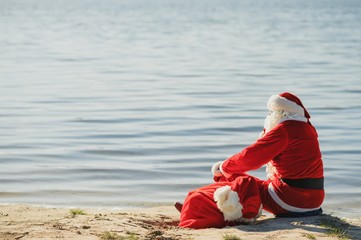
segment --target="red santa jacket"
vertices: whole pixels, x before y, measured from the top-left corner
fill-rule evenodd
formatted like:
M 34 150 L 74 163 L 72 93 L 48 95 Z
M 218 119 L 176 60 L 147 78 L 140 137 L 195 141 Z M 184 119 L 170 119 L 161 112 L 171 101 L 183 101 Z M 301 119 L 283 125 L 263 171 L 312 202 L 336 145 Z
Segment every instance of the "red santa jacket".
M 274 178 L 267 181 L 267 185 L 265 189 L 275 202 L 283 208 L 289 211 L 299 212 L 318 209 L 324 198 L 324 193 L 323 189 L 306 189 L 291 187 L 283 182 L 281 179 L 316 179 L 323 178 L 323 166 L 321 154 L 318 141 L 318 135 L 315 129 L 310 123 L 292 120 L 287 120 L 279 124 L 271 130 L 264 136 L 248 147 L 224 161 L 221 166 L 221 171 L 226 178 L 230 178 L 234 174 L 241 174 L 248 171 L 257 169 L 270 161 L 276 170 Z

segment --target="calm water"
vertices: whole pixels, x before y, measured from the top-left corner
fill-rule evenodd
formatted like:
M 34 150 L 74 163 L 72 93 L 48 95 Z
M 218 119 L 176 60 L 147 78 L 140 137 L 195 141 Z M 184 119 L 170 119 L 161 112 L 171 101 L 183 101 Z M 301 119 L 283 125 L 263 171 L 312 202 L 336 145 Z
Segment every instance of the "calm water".
M 78 0 L 0 0 L 0 203 L 25 203 L 34 205 L 120 208 L 162 205 L 183 199 L 188 191 L 212 181 L 210 170 L 212 163 L 222 160 L 255 141 L 261 129 L 267 112 L 266 103 L 270 95 L 285 91 L 294 92 L 301 97 L 312 115 L 312 121 L 319 133 L 325 168 L 327 197 L 324 206 L 327 211 L 347 216 L 361 217 L 361 126 L 361 1 L 341 0 L 307 1 L 175 0 Z M 265 175 L 263 168 L 251 173 L 264 179 Z

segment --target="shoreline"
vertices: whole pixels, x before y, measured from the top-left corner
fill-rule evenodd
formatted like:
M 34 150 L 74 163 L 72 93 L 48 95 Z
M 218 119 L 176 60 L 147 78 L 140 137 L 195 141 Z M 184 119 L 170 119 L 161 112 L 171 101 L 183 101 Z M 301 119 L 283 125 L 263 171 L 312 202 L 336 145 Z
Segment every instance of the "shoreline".
M 96 240 L 124 239 L 134 240 L 139 239 L 162 240 L 191 239 L 195 240 L 224 239 L 228 236 L 236 236 L 240 239 L 329 239 L 361 239 L 361 218 L 350 219 L 340 218 L 327 214 L 313 217 L 297 218 L 275 218 L 271 215 L 262 215 L 255 223 L 248 225 L 242 225 L 220 229 L 211 228 L 199 230 L 178 228 L 179 214 L 173 206 L 118 210 L 86 208 L 78 209 L 43 207 L 15 204 L 0 204 L 0 240 L 29 239 L 85 239 Z

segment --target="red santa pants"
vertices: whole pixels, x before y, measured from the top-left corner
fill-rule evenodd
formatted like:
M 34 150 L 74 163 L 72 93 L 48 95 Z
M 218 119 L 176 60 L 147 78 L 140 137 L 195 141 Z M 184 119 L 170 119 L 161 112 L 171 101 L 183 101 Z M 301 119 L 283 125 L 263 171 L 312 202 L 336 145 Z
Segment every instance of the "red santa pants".
M 249 175 L 245 173 L 237 175 L 233 175 L 229 178 L 221 177 L 214 177 L 215 182 L 221 182 L 226 181 L 231 182 L 240 177 L 246 177 L 244 176 L 252 177 L 256 182 L 258 186 L 260 197 L 263 207 L 263 209 L 269 212 L 278 216 L 307 216 L 316 215 L 323 211 L 319 206 L 321 205 L 324 199 L 324 190 L 318 189 L 304 189 L 290 186 L 276 178 L 273 180 L 269 179 L 265 181 Z M 283 199 L 283 205 L 291 206 L 291 208 L 297 208 L 298 213 L 293 212 L 281 207 L 271 196 L 269 187 L 271 183 L 274 190 L 273 190 L 279 199 Z

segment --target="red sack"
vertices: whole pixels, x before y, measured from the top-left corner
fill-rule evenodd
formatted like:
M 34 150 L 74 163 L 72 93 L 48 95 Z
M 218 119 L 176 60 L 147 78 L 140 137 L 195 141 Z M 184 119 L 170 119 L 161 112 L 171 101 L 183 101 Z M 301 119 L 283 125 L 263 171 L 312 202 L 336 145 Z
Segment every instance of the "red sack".
M 261 201 L 258 187 L 256 179 L 250 176 L 240 176 L 232 182 L 219 182 L 202 187 L 190 192 L 186 198 L 181 213 L 180 222 L 179 227 L 199 229 L 213 227 L 220 228 L 227 226 L 232 226 L 240 224 L 244 222 L 251 222 L 260 216 L 261 208 Z

